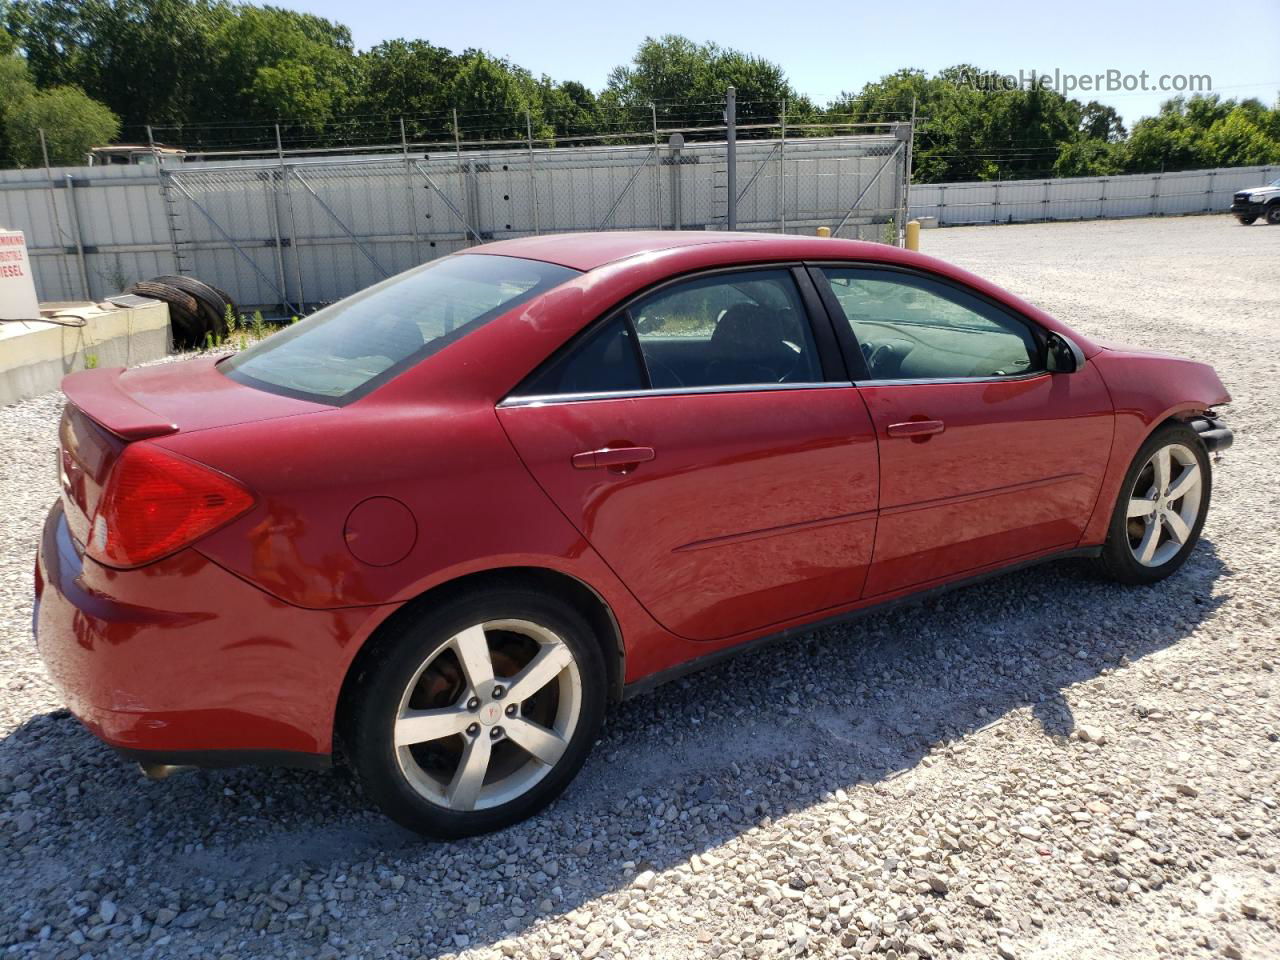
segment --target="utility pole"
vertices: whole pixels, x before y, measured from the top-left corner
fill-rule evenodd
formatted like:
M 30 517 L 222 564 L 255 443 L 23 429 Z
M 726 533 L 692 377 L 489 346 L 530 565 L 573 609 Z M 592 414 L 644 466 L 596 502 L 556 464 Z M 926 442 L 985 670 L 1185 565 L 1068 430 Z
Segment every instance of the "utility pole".
M 726 93 L 726 103 L 725 114 L 727 146 L 726 150 L 727 170 L 726 226 L 728 231 L 735 231 L 737 226 L 736 151 L 736 92 L 734 86 L 728 86 Z

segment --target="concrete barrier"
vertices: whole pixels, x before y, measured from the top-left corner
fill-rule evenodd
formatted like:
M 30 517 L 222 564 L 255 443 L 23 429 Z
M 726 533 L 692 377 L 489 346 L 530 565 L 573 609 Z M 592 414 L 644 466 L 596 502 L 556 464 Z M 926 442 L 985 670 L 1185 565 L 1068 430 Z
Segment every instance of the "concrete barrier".
M 57 389 L 63 376 L 74 371 L 93 367 L 130 366 L 166 356 L 172 348 L 167 304 L 133 296 L 127 305 L 105 303 L 74 303 L 45 305 L 40 313 L 53 322 L 17 322 L 0 324 L 0 406 Z

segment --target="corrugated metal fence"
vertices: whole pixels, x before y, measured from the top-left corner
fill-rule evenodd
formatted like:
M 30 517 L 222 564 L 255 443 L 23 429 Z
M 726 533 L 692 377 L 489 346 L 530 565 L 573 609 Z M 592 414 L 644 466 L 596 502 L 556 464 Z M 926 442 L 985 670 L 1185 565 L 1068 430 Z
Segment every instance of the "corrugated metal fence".
M 340 298 L 396 272 L 471 244 L 538 233 L 609 229 L 724 229 L 727 206 L 725 143 L 692 143 L 677 147 L 656 143 L 650 146 L 579 147 L 354 158 L 195 163 L 157 170 L 156 165 L 0 171 L 0 224 L 26 231 L 40 299 L 47 301 L 110 296 L 136 280 L 176 271 L 195 276 L 229 292 L 240 304 L 302 308 Z M 740 141 L 737 146 L 737 229 L 812 232 L 817 225 L 839 226 L 839 235 L 881 240 L 889 223 L 904 220 L 906 139 L 896 130 L 875 135 Z
M 940 225 L 1007 223 L 1192 214 L 1228 211 L 1234 190 L 1264 184 L 1280 174 L 1276 165 L 1166 173 L 1042 180 L 914 185 L 910 188 L 910 212 L 913 217 L 934 217 Z

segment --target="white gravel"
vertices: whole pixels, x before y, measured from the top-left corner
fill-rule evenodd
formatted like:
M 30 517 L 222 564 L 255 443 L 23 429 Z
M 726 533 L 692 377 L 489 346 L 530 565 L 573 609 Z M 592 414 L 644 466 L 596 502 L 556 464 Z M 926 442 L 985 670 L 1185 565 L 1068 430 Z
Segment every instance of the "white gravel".
M 32 557 L 43 515 L 54 496 L 55 395 L 0 409 L 4 509 L 0 581 L 0 955 L 23 957 L 485 957 L 578 958 L 839 956 L 1021 958 L 1280 957 L 1280 734 L 1277 417 L 1280 406 L 1280 228 L 1239 226 L 1227 216 L 1184 219 L 956 229 L 925 232 L 924 248 L 1003 283 L 1094 336 L 1161 347 L 1213 361 L 1236 398 L 1228 417 L 1238 439 L 1220 469 L 1204 541 L 1182 573 L 1153 589 L 1120 589 L 1069 563 L 1015 574 L 927 604 L 816 633 L 660 690 L 616 710 L 580 780 L 546 815 L 497 835 L 449 845 L 422 843 L 374 813 L 347 776 L 252 770 L 195 774 L 146 783 L 62 711 L 32 648 L 29 625 Z

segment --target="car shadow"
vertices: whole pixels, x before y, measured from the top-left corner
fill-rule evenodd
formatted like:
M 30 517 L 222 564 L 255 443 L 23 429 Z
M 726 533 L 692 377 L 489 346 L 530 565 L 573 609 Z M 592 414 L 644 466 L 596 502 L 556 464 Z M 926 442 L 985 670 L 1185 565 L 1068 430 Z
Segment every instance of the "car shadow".
M 662 871 L 709 851 L 762 823 L 858 787 L 893 779 L 976 731 L 1025 709 L 1048 738 L 1068 737 L 1076 726 L 1064 690 L 1180 642 L 1230 597 L 1230 572 L 1206 539 L 1177 575 L 1151 588 L 1126 588 L 1096 579 L 1084 563 L 1068 561 L 1024 570 L 927 601 L 822 630 L 732 660 L 616 707 L 579 778 L 549 811 L 495 835 L 444 844 L 423 841 L 378 815 L 342 766 L 328 775 L 284 770 L 199 771 L 152 784 L 112 756 L 63 710 L 34 717 L 0 741 L 0 779 L 29 792 L 36 822 L 0 835 L 0 851 L 35 886 L 69 899 L 83 887 L 86 864 L 133 862 L 132 884 L 164 886 L 181 905 L 248 899 L 234 936 L 243 937 L 250 916 L 262 950 L 341 935 L 346 911 L 383 911 L 377 926 L 385 942 L 361 942 L 361 948 L 433 955 L 510 938 L 540 919 L 563 915 L 630 882 L 639 869 Z M 315 917 L 270 899 L 281 884 L 293 879 L 348 893 Z M 220 921 L 202 915 L 190 929 L 173 929 L 174 945 L 204 942 Z M 496 872 L 502 875 L 496 896 L 457 881 Z

